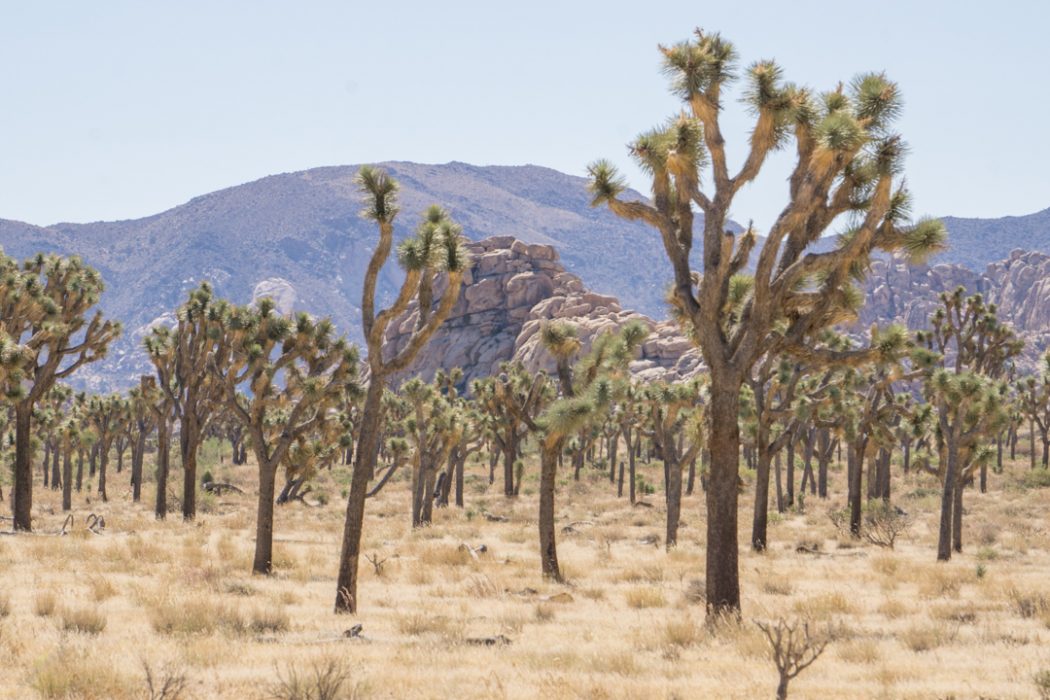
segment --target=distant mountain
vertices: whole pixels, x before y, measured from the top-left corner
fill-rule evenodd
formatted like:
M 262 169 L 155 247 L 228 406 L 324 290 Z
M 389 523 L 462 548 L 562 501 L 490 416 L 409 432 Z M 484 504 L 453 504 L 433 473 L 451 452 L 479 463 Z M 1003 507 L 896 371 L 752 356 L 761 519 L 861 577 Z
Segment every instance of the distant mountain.
M 949 232 L 949 250 L 937 257 L 936 262 L 959 264 L 981 273 L 988 264 L 1008 258 L 1013 249 L 1050 253 L 1050 208 L 1032 214 L 1021 216 L 1010 216 L 992 219 L 960 218 L 948 216 L 941 218 Z
M 0 246 L 11 256 L 26 257 L 41 251 L 79 254 L 103 274 L 107 287 L 101 304 L 106 313 L 125 322 L 125 335 L 106 361 L 82 374 L 88 384 L 130 383 L 147 367 L 139 349 L 142 336 L 152 323 L 170 321 L 170 312 L 200 280 L 211 280 L 219 294 L 244 304 L 262 283 L 259 294 L 281 290 L 286 306 L 329 316 L 354 339 L 359 339 L 359 303 L 363 274 L 377 234 L 373 223 L 360 218 L 361 198 L 352 180 L 359 166 L 335 166 L 278 175 L 204 195 L 160 214 L 136 220 L 80 224 L 62 223 L 44 227 L 0 219 Z M 592 208 L 584 179 L 537 166 L 480 167 L 462 163 L 435 165 L 395 162 L 380 164 L 399 180 L 401 211 L 395 233 L 402 238 L 416 226 L 424 209 L 434 202 L 448 208 L 471 240 L 508 234 L 526 242 L 555 245 L 567 270 L 585 279 L 592 290 L 621 297 L 631 307 L 657 317 L 665 316 L 663 293 L 671 274 L 658 234 L 646 225 L 621 220 L 604 208 Z M 380 299 L 391 300 L 401 276 L 391 263 L 380 282 Z
M 373 224 L 360 218 L 360 195 L 352 180 L 359 166 L 334 166 L 276 175 L 197 197 L 168 211 L 137 220 L 39 226 L 0 219 L 0 246 L 11 256 L 26 257 L 42 251 L 79 255 L 99 269 L 108 285 L 101 304 L 106 313 L 125 322 L 125 334 L 106 360 L 77 374 L 86 385 L 98 388 L 128 385 L 149 368 L 141 349 L 141 339 L 153 323 L 171 323 L 171 312 L 201 280 L 211 281 L 219 294 L 241 304 L 264 294 L 280 299 L 281 307 L 330 316 L 352 339 L 360 340 L 358 307 L 364 270 L 377 235 Z M 396 228 L 397 237 L 406 236 L 416 225 L 423 210 L 433 202 L 447 207 L 473 241 L 493 236 L 513 236 L 527 243 L 554 245 L 566 270 L 582 279 L 590 291 L 617 297 L 624 307 L 658 319 L 667 317 L 663 296 L 672 274 L 657 233 L 646 225 L 620 220 L 605 208 L 591 208 L 585 179 L 538 166 L 476 166 L 456 162 L 440 165 L 393 162 L 381 164 L 401 183 L 401 211 Z M 1013 247 L 1050 252 L 1050 214 L 1049 210 L 1028 216 L 989 220 L 945 218 L 951 234 L 951 250 L 933 262 L 958 262 L 980 272 L 988 263 L 1006 258 Z M 380 300 L 390 300 L 401 278 L 391 264 L 380 281 Z

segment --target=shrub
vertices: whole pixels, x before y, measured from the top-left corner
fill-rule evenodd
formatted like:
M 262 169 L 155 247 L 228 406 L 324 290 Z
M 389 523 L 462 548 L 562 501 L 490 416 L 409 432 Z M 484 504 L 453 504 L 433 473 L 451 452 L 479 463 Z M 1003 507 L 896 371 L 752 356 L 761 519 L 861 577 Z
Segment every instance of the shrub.
M 237 609 L 231 606 L 206 600 L 188 598 L 179 600 L 163 599 L 155 601 L 149 608 L 148 613 L 152 627 L 159 634 L 176 635 L 210 634 L 220 629 L 227 632 L 237 634 L 242 633 L 246 628 L 246 624 Z
M 301 670 L 292 662 L 276 670 L 277 680 L 269 687 L 269 696 L 278 700 L 334 700 L 352 696 L 343 689 L 351 679 L 351 670 L 346 660 L 341 657 L 331 654 L 312 661 L 307 670 Z
M 687 616 L 679 618 L 673 618 L 667 621 L 664 628 L 664 639 L 667 644 L 674 647 L 689 647 L 696 643 L 700 635 L 700 630 L 693 620 Z
M 1040 700 L 1050 700 L 1050 669 L 1044 669 L 1034 674 L 1033 681 L 1039 694 Z
M 1010 600 L 1019 616 L 1023 618 L 1033 618 L 1040 614 L 1050 612 L 1050 598 L 1045 594 L 1039 592 L 1029 591 L 1022 591 L 1016 588 L 1011 588 L 1007 593 Z
M 1022 488 L 1026 489 L 1045 488 L 1050 488 L 1050 469 L 1042 468 L 1036 468 L 1038 469 L 1026 471 L 1022 477 L 1021 484 Z
M 107 622 L 105 615 L 97 608 L 88 607 L 84 608 L 64 608 L 58 612 L 62 627 L 65 631 L 95 635 L 99 634 L 105 629 Z
M 133 695 L 126 679 L 119 675 L 112 664 L 88 657 L 85 653 L 63 646 L 36 663 L 29 677 L 29 685 L 43 698 L 50 700 L 77 698 L 88 700 L 107 700 Z
M 248 625 L 249 630 L 256 634 L 275 634 L 285 632 L 290 628 L 290 619 L 286 611 L 280 608 L 266 607 L 268 608 L 257 608 L 252 611 Z
M 648 586 L 640 586 L 628 590 L 625 595 L 626 602 L 629 607 L 637 609 L 643 609 L 657 607 L 662 607 L 667 604 L 663 592 L 659 588 Z
M 56 604 L 56 598 L 54 592 L 50 590 L 45 590 L 37 593 L 34 600 L 34 612 L 37 616 L 44 617 L 49 617 L 55 612 Z

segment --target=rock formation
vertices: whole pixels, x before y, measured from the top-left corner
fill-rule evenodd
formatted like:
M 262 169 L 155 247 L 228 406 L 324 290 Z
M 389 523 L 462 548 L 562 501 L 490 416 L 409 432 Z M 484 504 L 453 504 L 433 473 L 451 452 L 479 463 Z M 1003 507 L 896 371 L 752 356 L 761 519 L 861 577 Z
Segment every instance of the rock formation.
M 531 371 L 553 370 L 553 361 L 538 342 L 541 323 L 554 318 L 575 324 L 585 352 L 599 333 L 615 330 L 630 319 L 640 321 L 653 331 L 643 346 L 641 357 L 631 365 L 636 375 L 647 380 L 683 378 L 697 372 L 700 362 L 699 353 L 677 330 L 672 322 L 657 322 L 639 313 L 623 310 L 615 297 L 590 292 L 579 278 L 565 270 L 554 247 L 538 244 L 526 244 L 511 237 L 493 237 L 466 245 L 474 259 L 462 294 L 448 320 L 405 375 L 419 374 L 429 380 L 438 369 L 463 368 L 466 382 L 495 372 L 502 361 L 519 360 Z M 411 307 L 408 314 L 388 330 L 386 345 L 393 353 L 407 344 L 411 329 L 418 321 L 418 313 Z

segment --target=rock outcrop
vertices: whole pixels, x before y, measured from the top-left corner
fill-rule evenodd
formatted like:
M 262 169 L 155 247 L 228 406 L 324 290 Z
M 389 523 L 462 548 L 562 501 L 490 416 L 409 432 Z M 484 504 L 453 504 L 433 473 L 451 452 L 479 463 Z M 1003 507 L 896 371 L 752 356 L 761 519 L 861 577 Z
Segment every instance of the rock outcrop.
M 556 318 L 575 324 L 585 352 L 601 332 L 615 332 L 622 324 L 635 319 L 653 331 L 643 346 L 641 357 L 631 365 L 636 375 L 647 380 L 683 378 L 696 372 L 700 364 L 699 352 L 668 322 L 657 322 L 637 312 L 623 310 L 617 298 L 589 291 L 578 277 L 565 270 L 554 247 L 538 244 L 526 244 L 511 237 L 493 237 L 466 245 L 474 258 L 461 295 L 449 318 L 404 376 L 418 374 L 428 381 L 438 369 L 463 368 L 466 382 L 495 372 L 502 361 L 519 360 L 531 371 L 553 370 L 553 361 L 540 344 L 539 330 L 543 322 Z M 393 354 L 406 346 L 419 315 L 411 307 L 408 314 L 388 330 L 384 351 Z
M 969 294 L 982 293 L 988 302 L 997 304 L 999 317 L 1013 326 L 1026 342 L 1023 365 L 1034 366 L 1035 361 L 1050 345 L 1050 254 L 1012 250 L 1007 259 L 988 265 L 984 273 L 976 273 L 960 265 L 910 266 L 899 259 L 881 259 L 873 262 L 865 287 L 867 301 L 855 327 L 864 329 L 875 323 L 899 322 L 911 329 L 923 329 L 939 304 L 938 296 L 942 292 L 951 292 L 961 285 Z

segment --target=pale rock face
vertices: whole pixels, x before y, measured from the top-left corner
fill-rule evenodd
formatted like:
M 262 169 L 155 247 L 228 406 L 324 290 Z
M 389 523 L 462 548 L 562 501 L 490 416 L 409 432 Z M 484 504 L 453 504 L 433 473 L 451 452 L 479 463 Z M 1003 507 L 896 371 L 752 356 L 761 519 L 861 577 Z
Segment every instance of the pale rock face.
M 939 305 L 938 295 L 943 292 L 950 293 L 961 285 L 969 294 L 982 293 L 988 303 L 997 304 L 1000 319 L 1012 324 L 1017 332 L 1027 341 L 1025 355 L 1018 364 L 1023 371 L 1031 369 L 1050 341 L 1050 254 L 1013 250 L 1008 259 L 990 264 L 982 275 L 958 265 L 909 266 L 899 259 L 882 259 L 874 261 L 864 287 L 868 300 L 852 330 L 866 330 L 874 321 L 884 326 L 894 320 L 914 330 L 927 327 L 931 315 Z
M 277 311 L 283 315 L 291 315 L 298 300 L 298 294 L 295 288 L 288 280 L 274 277 L 266 279 L 257 283 L 253 291 L 251 304 L 255 306 L 260 299 L 269 297 L 275 303 Z
M 553 362 L 541 345 L 538 331 L 545 320 L 558 319 L 576 324 L 585 353 L 600 332 L 614 333 L 629 320 L 638 320 L 654 331 L 631 370 L 648 379 L 676 379 L 694 375 L 700 369 L 699 352 L 667 322 L 658 323 L 638 313 L 622 310 L 617 298 L 588 291 L 578 277 L 564 270 L 553 246 L 526 243 L 502 235 L 466 245 L 474 258 L 459 299 L 449 318 L 405 375 L 419 374 L 429 381 L 438 369 L 463 368 L 466 381 L 494 374 L 501 362 L 518 359 L 531 371 L 553 370 Z M 388 357 L 406 347 L 419 315 L 412 307 L 405 317 L 388 329 L 383 353 Z
M 554 361 L 541 345 L 539 330 L 544 322 L 556 319 L 575 324 L 585 354 L 600 333 L 614 333 L 630 320 L 639 321 L 651 331 L 630 369 L 637 379 L 645 381 L 688 379 L 704 371 L 700 352 L 672 321 L 657 321 L 636 312 L 622 309 L 617 298 L 589 291 L 580 279 L 562 268 L 556 249 L 548 245 L 526 244 L 506 235 L 467 244 L 474 260 L 454 312 L 404 376 L 419 374 L 429 381 L 437 369 L 463 368 L 467 381 L 494 373 L 502 361 L 520 360 L 529 371 L 554 371 Z M 938 305 L 938 295 L 962 286 L 970 293 L 980 292 L 999 307 L 1000 317 L 1013 324 L 1029 343 L 1020 369 L 1027 370 L 1050 343 L 1050 255 L 1014 250 L 1009 259 L 990 265 L 983 275 L 957 265 L 910 266 L 898 258 L 875 259 L 863 288 L 868 299 L 855 324 L 846 330 L 864 340 L 872 324 L 902 323 L 912 329 L 924 328 Z M 412 307 L 407 314 L 388 329 L 384 351 L 388 356 L 404 348 L 418 319 Z

